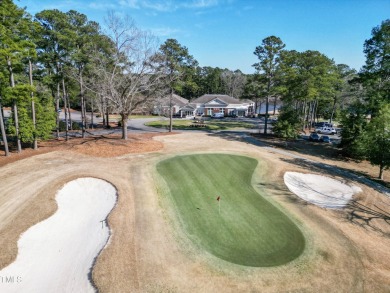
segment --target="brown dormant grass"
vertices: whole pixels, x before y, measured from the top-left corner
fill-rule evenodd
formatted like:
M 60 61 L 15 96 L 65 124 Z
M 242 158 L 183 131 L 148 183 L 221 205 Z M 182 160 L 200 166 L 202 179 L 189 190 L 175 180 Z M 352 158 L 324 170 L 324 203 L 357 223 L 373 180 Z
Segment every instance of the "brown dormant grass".
M 326 210 L 303 202 L 289 192 L 283 182 L 284 171 L 312 172 L 302 166 L 295 165 L 283 155 L 232 139 L 228 140 L 204 133 L 182 133 L 182 134 L 151 137 L 135 137 L 126 142 L 108 138 L 63 143 L 59 146 L 42 146 L 40 151 L 30 153 L 38 155 L 21 157 L 4 163 L 5 159 L 0 159 L 0 268 L 4 267 L 15 259 L 17 252 L 17 240 L 23 231 L 53 214 L 56 210 L 55 195 L 57 190 L 67 182 L 78 177 L 90 176 L 105 179 L 117 187 L 118 201 L 108 219 L 112 234 L 109 244 L 99 256 L 93 270 L 93 279 L 100 292 L 388 292 L 390 287 L 390 249 L 389 224 L 380 218 L 372 219 L 366 226 L 362 211 L 355 212 L 356 206 L 342 211 Z M 300 258 L 286 265 L 273 268 L 251 268 L 230 264 L 216 258 L 193 246 L 181 228 L 174 208 L 164 194 L 167 188 L 155 172 L 155 164 L 163 159 L 180 154 L 212 152 L 248 155 L 261 161 L 253 179 L 253 185 L 266 191 L 270 200 L 294 220 L 306 236 L 306 250 Z M 366 208 L 378 209 L 390 213 L 390 199 L 362 185 L 363 191 L 355 199 Z M 259 181 L 261 172 L 268 181 Z

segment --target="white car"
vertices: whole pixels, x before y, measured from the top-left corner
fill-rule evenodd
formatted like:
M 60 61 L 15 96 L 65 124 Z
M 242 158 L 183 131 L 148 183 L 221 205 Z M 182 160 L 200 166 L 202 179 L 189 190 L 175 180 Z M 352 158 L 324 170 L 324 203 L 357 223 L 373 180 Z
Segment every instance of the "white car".
M 322 134 L 332 134 L 332 135 L 337 133 L 338 132 L 334 129 L 336 128 L 330 127 L 320 127 L 315 129 L 316 132 Z
M 214 113 L 212 116 L 212 118 L 223 118 L 224 117 L 224 113 Z

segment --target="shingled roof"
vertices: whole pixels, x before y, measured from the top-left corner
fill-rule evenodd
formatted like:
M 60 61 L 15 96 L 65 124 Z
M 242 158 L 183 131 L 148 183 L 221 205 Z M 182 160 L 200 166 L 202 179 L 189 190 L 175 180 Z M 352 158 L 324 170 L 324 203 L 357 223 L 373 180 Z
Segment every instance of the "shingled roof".
M 173 93 L 172 100 L 173 104 L 175 104 L 179 106 L 182 106 L 188 103 L 189 101 L 186 99 L 178 95 L 174 94 Z
M 195 99 L 191 101 L 191 103 L 198 104 L 202 104 L 207 103 L 215 99 L 219 99 L 228 104 L 240 104 L 241 102 L 241 101 L 232 97 L 227 95 L 215 94 L 205 94 L 200 97 Z
M 188 104 L 189 101 L 186 99 L 176 94 L 173 94 L 172 97 L 172 105 L 176 105 L 180 107 L 184 106 L 184 105 Z M 169 105 L 170 95 L 166 95 L 168 96 L 164 96 L 162 104 L 167 105 Z

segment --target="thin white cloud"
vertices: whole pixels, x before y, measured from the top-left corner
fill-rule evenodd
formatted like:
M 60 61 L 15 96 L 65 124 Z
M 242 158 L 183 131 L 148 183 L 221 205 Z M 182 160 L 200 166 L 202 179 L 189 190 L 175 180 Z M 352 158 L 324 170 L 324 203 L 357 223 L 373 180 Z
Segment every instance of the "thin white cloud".
M 178 29 L 166 27 L 162 27 L 158 28 L 153 28 L 149 30 L 153 33 L 152 34 L 158 37 L 171 37 L 176 34 L 180 32 L 182 32 Z
M 173 11 L 177 9 L 178 7 L 175 3 L 174 1 L 166 0 L 120 0 L 119 3 L 121 6 L 134 9 L 142 9 L 140 8 L 164 12 L 169 11 Z
M 119 5 L 134 9 L 139 9 L 141 8 L 140 1 L 142 5 L 142 1 L 134 0 L 120 0 L 119 3 Z
M 144 1 L 143 3 L 143 7 L 145 8 L 154 10 L 162 12 L 175 11 L 180 6 L 176 5 L 173 1 Z
M 219 2 L 218 0 L 195 0 L 188 4 L 186 4 L 182 5 L 185 7 L 194 8 L 206 8 L 216 6 L 220 3 Z
M 122 7 L 126 7 L 134 9 L 147 9 L 156 11 L 161 12 L 171 12 L 175 11 L 179 9 L 202 9 L 216 6 L 221 4 L 221 0 L 193 0 L 189 1 L 171 0 L 119 0 L 118 2 Z M 230 5 L 231 0 L 222 0 Z

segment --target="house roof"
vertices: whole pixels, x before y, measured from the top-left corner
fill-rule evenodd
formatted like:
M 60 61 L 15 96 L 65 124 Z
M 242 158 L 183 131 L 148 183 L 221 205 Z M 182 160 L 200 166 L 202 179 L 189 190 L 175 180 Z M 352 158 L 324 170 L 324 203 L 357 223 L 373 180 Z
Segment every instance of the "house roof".
M 189 101 L 186 99 L 176 94 L 173 94 L 172 97 L 172 105 L 175 105 L 181 107 L 187 104 L 188 104 Z M 169 106 L 170 100 L 169 102 L 170 96 L 171 95 L 167 95 L 165 96 L 164 96 L 162 104 L 165 105 Z
M 178 95 L 174 94 L 173 93 L 172 100 L 173 104 L 180 106 L 184 106 L 184 105 L 188 104 L 189 101 L 186 99 Z
M 228 103 L 219 98 L 216 98 L 206 103 L 204 103 L 204 105 L 211 106 L 227 106 L 228 104 Z
M 206 94 L 191 101 L 191 103 L 200 104 L 204 104 L 209 102 L 215 99 L 218 99 L 226 103 L 227 104 L 241 104 L 241 101 L 232 97 L 227 95 L 213 94 Z
M 179 109 L 184 110 L 194 110 L 196 109 L 196 105 L 192 104 L 187 104 L 183 106 Z
M 186 104 L 188 104 L 188 100 L 179 96 L 175 94 L 173 94 L 172 99 L 174 103 L 180 106 L 182 106 Z
M 243 99 L 242 98 L 241 103 L 254 103 L 252 100 L 248 99 Z

